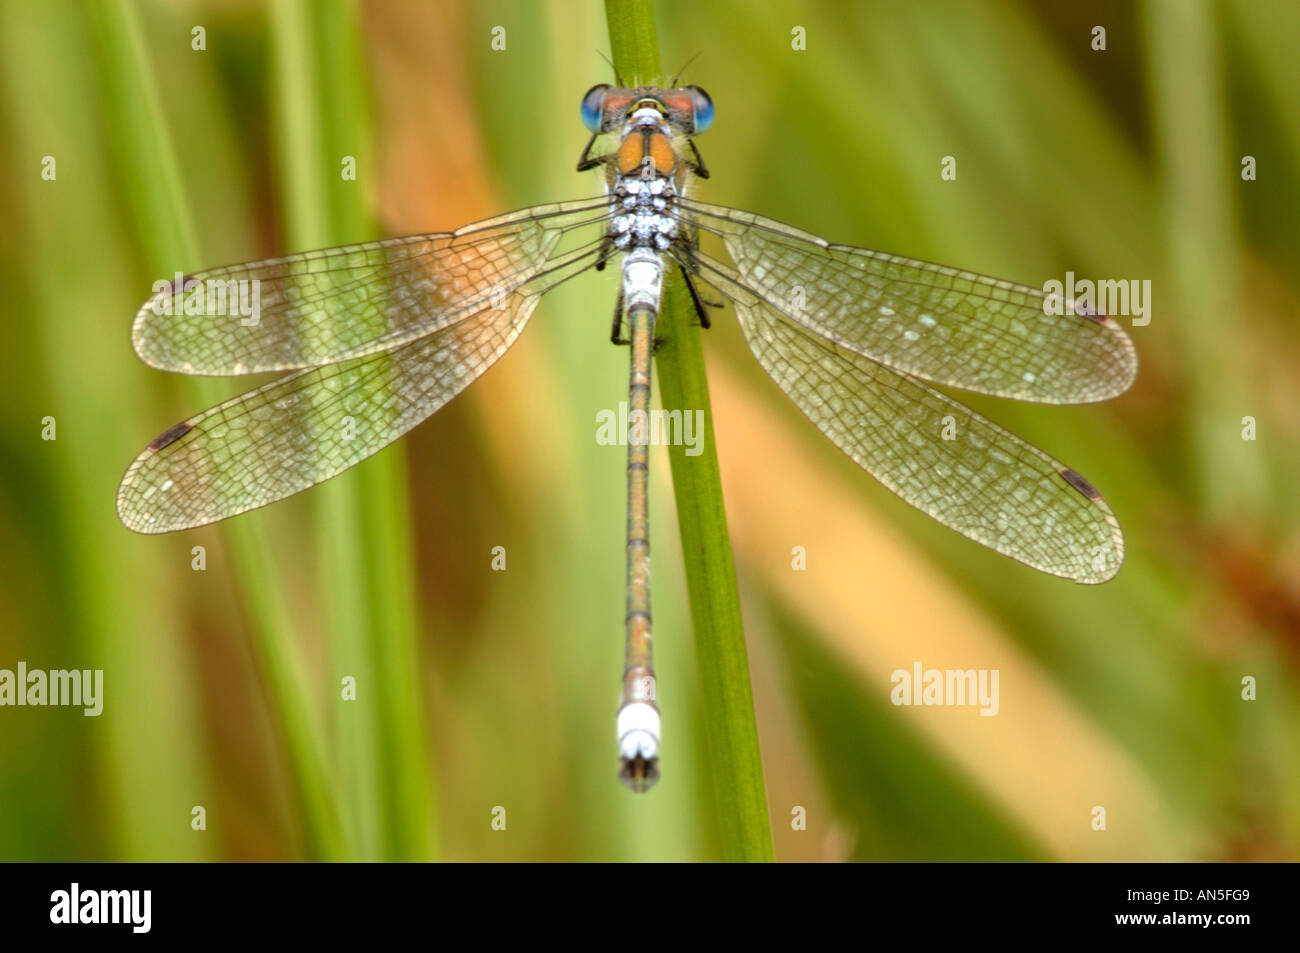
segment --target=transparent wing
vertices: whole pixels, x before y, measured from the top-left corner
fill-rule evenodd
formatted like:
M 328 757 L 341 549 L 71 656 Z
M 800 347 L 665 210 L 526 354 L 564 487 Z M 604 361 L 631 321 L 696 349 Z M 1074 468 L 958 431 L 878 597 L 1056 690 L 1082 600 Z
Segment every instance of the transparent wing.
M 507 297 L 501 309 L 484 307 L 460 321 L 395 348 L 330 365 L 302 370 L 225 402 L 161 433 L 132 463 L 120 485 L 117 500 L 119 516 L 127 527 L 140 533 L 162 533 L 206 524 L 274 502 L 335 476 L 391 443 L 453 398 L 488 369 L 516 340 L 545 291 L 595 264 L 595 250 L 575 250 Z
M 543 270 L 566 231 L 603 220 L 606 198 L 532 207 L 446 233 L 421 235 L 337 247 L 193 273 L 155 293 L 137 312 L 132 333 L 134 348 L 145 362 L 162 370 L 199 375 L 225 376 L 296 369 L 343 361 L 397 346 L 448 325 L 517 289 Z
M 1087 583 L 1103 583 L 1119 570 L 1125 545 L 1118 521 L 1097 490 L 1072 469 L 966 407 L 925 384 L 839 346 L 791 320 L 739 285 L 724 279 L 719 285 L 732 301 L 752 351 L 768 373 L 819 429 L 852 459 L 909 504 L 969 538 L 1041 571 Z
M 894 369 L 931 382 L 991 395 L 1045 403 L 1083 403 L 1106 400 L 1127 390 L 1137 374 L 1137 356 L 1131 340 L 1111 317 L 1070 314 L 1050 315 L 1043 310 L 1046 296 L 1041 290 L 935 264 L 827 242 L 776 221 L 749 213 L 687 200 L 684 216 L 694 226 L 719 235 L 736 269 L 700 255 L 704 278 L 718 271 L 746 285 L 791 320 L 849 350 Z

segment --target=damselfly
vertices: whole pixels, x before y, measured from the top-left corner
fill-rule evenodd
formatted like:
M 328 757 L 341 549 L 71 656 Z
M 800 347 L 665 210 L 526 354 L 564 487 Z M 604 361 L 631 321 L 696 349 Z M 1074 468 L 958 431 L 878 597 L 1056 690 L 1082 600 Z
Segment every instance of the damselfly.
M 591 135 L 577 169 L 603 169 L 604 194 L 590 200 L 537 206 L 451 231 L 357 244 L 203 271 L 158 288 L 136 315 L 132 342 L 141 359 L 159 369 L 202 376 L 292 372 L 171 427 L 152 441 L 130 466 L 117 493 L 118 513 L 127 527 L 141 533 L 169 532 L 207 524 L 271 503 L 331 478 L 376 452 L 435 412 L 487 370 L 516 341 L 545 291 L 621 256 L 621 282 L 611 338 L 631 351 L 629 416 L 648 412 L 657 315 L 666 270 L 680 270 L 703 327 L 709 327 L 710 288 L 730 301 L 757 361 L 816 426 L 853 460 L 908 503 L 976 542 L 1045 572 L 1087 583 L 1101 583 L 1118 572 L 1124 549 L 1120 525 L 1098 491 L 1077 472 L 937 390 L 935 384 L 1024 401 L 1065 404 L 1106 400 L 1128 389 L 1138 368 L 1133 344 L 1112 318 L 1067 306 L 1049 309 L 1044 291 L 935 264 L 837 244 L 752 213 L 699 202 L 687 195 L 691 180 L 709 175 L 693 139 L 713 122 L 714 106 L 703 89 L 597 85 L 582 99 L 581 116 Z M 648 524 L 648 457 L 643 428 L 629 426 L 626 659 L 617 729 L 622 779 L 639 792 L 657 780 L 660 720 L 653 667 Z M 725 251 L 725 259 L 701 247 L 701 236 Z M 601 137 L 613 137 L 611 151 L 594 153 Z

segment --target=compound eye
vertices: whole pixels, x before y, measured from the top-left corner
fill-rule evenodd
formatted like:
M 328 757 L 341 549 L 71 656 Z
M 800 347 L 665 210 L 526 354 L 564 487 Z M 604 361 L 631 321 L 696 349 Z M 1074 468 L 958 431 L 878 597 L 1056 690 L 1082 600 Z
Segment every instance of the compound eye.
M 606 96 L 611 87 L 607 84 L 599 84 L 594 86 L 584 95 L 581 106 L 581 115 L 584 126 L 593 133 L 600 133 L 603 129 L 604 107 Z
M 700 134 L 708 129 L 714 119 L 714 103 L 705 90 L 697 86 L 691 86 L 686 88 L 690 95 L 693 114 L 693 127 L 692 134 Z

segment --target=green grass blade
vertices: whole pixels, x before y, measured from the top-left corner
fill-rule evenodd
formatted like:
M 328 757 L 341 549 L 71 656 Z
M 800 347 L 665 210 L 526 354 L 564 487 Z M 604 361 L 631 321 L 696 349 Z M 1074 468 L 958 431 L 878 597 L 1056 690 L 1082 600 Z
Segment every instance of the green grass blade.
M 125 458 L 122 421 L 146 405 L 142 377 L 117 374 L 102 356 L 125 352 L 125 323 L 116 323 L 104 303 L 119 300 L 125 286 L 119 249 L 126 244 L 112 197 L 116 186 L 103 99 L 98 36 L 70 26 L 79 9 L 68 4 L 6 5 L 0 10 L 0 111 L 3 115 L 6 242 L 0 274 L 6 289 L 6 367 L 0 391 L 5 413 L 1 427 L 0 600 L 4 605 L 0 644 L 4 668 L 100 670 L 99 714 L 86 717 L 77 710 L 14 709 L 10 694 L 0 719 L 0 854 L 7 861 L 202 861 L 218 854 L 214 837 L 189 828 L 191 806 L 216 804 L 213 773 L 192 755 L 208 743 L 199 697 L 188 688 L 196 665 L 193 643 L 175 637 L 181 613 L 171 589 L 141 587 L 177 572 L 178 556 L 142 546 L 117 522 L 112 495 Z M 57 175 L 47 182 L 30 175 L 33 160 L 45 154 L 58 161 Z M 48 415 L 58 431 L 43 441 L 29 424 Z
M 122 2 L 113 13 L 104 8 L 95 18 L 113 81 L 106 84 L 118 118 L 129 126 L 121 130 L 123 190 L 131 199 L 140 241 L 151 271 L 159 276 L 197 267 L 204 261 L 158 91 L 133 4 Z M 234 556 L 233 566 L 252 621 L 253 644 L 283 736 L 298 797 L 309 856 L 322 860 L 339 856 L 338 827 L 322 743 L 310 714 L 315 710 L 294 641 L 292 617 L 262 517 L 254 515 L 230 524 L 224 530 Z M 215 403 L 223 396 L 209 381 L 193 380 L 190 391 L 199 406 Z
M 362 524 L 361 557 L 367 570 L 368 622 L 365 643 L 371 653 L 375 683 L 377 746 L 382 754 L 382 767 L 385 850 L 388 860 L 426 861 L 437 856 L 434 787 L 422 681 L 410 493 L 407 477 L 405 444 L 399 443 L 358 469 L 356 477 Z M 354 241 L 373 231 L 363 185 L 376 165 L 370 137 L 369 96 L 364 73 L 358 5 L 349 1 L 315 5 L 317 64 L 328 64 L 320 71 L 326 168 L 333 170 L 328 189 L 332 221 L 339 242 Z M 357 181 L 345 180 L 340 173 L 341 156 L 354 155 L 360 168 Z
M 349 474 L 316 490 L 316 531 L 323 557 L 322 588 L 327 600 L 332 678 L 325 695 L 335 726 L 344 824 L 355 859 L 427 860 L 433 852 L 432 785 L 422 701 L 404 452 L 400 444 L 384 451 Z M 362 185 L 372 167 L 355 6 L 346 2 L 315 4 L 286 0 L 275 5 L 273 57 L 278 109 L 280 180 L 286 199 L 287 245 L 296 249 L 359 241 L 373 234 Z M 356 700 L 341 700 L 342 677 L 356 678 Z M 344 156 L 357 160 L 356 180 L 343 177 Z
M 741 861 L 770 861 L 774 858 L 735 571 L 726 523 L 702 347 L 689 296 L 680 276 L 673 272 L 666 284 L 658 332 L 665 339 L 654 358 L 665 410 L 702 410 L 705 423 L 701 454 L 688 458 L 685 446 L 673 445 L 669 450 L 690 601 L 709 752 L 709 769 L 726 859 Z M 661 81 L 662 75 L 652 5 L 648 0 L 606 0 L 606 11 L 616 73 L 631 85 Z

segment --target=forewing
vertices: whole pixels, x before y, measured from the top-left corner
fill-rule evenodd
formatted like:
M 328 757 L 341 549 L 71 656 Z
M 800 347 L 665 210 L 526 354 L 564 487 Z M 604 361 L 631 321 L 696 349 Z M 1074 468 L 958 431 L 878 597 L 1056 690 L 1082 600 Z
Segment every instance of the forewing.
M 277 501 L 333 477 L 389 444 L 451 400 L 490 367 L 515 342 L 544 291 L 595 263 L 594 252 L 574 253 L 506 299 L 501 310 L 485 307 L 457 322 L 395 348 L 338 363 L 302 370 L 220 404 L 162 433 L 135 459 L 121 482 L 117 498 L 118 512 L 125 526 L 140 533 L 161 533 L 203 525 Z
M 818 428 L 852 459 L 901 498 L 962 535 L 1039 570 L 1085 583 L 1101 583 L 1115 575 L 1123 559 L 1124 541 L 1118 521 L 1097 490 L 1075 471 L 985 418 L 925 384 L 843 348 L 793 322 L 737 285 L 722 288 L 732 300 L 751 349 L 767 372 Z
M 1043 403 L 1084 403 L 1108 399 L 1125 391 L 1136 377 L 1137 359 L 1132 342 L 1112 317 L 1045 313 L 1046 296 L 1041 290 L 940 265 L 849 246 L 835 245 L 781 223 L 746 212 L 687 201 L 685 215 L 694 225 L 719 235 L 736 269 L 700 255 L 704 278 L 719 269 L 748 287 L 767 303 L 811 331 L 876 362 L 921 379 L 974 392 Z
M 533 207 L 446 233 L 421 235 L 342 246 L 193 273 L 155 293 L 137 312 L 132 333 L 134 347 L 143 361 L 162 370 L 199 375 L 225 376 L 297 369 L 344 361 L 399 346 L 421 335 L 431 333 L 508 296 L 544 270 L 566 231 L 603 220 L 605 199 Z

